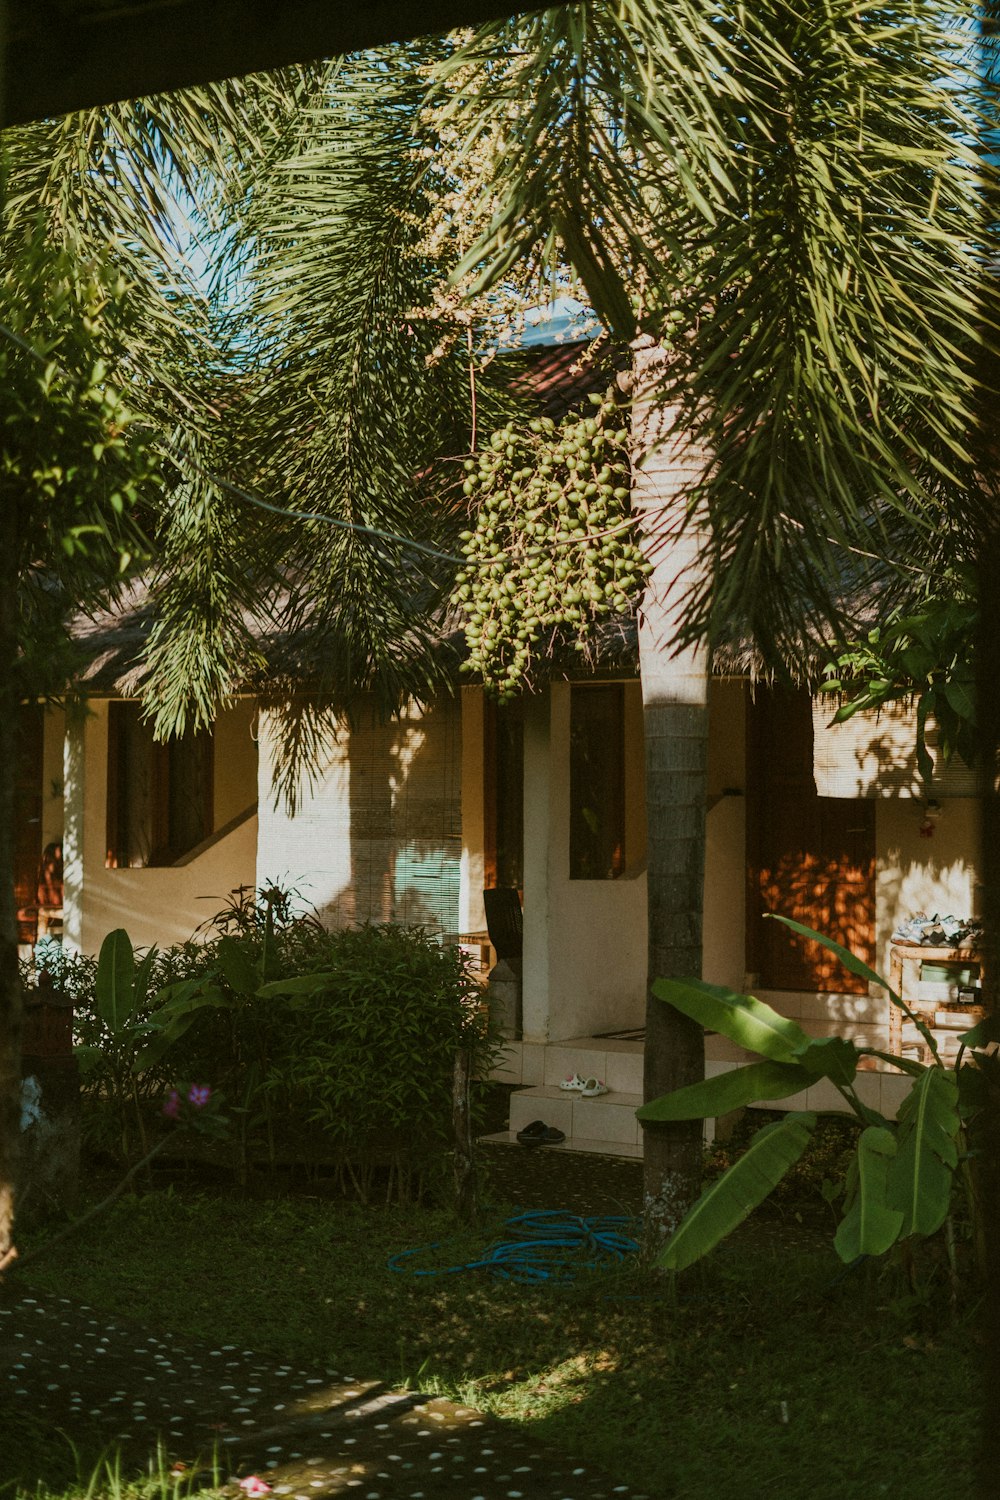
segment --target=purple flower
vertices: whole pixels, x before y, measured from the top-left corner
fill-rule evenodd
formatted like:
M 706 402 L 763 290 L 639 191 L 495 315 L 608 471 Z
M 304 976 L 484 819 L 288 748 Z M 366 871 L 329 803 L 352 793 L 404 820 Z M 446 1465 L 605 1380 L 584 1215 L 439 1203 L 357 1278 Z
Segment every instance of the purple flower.
M 162 1107 L 162 1113 L 169 1118 L 175 1119 L 178 1117 L 180 1109 L 180 1097 L 177 1090 L 173 1089 L 169 1093 Z
M 208 1103 L 211 1093 L 210 1087 L 206 1085 L 192 1085 L 187 1096 L 189 1103 L 194 1107 L 199 1109 L 204 1107 Z

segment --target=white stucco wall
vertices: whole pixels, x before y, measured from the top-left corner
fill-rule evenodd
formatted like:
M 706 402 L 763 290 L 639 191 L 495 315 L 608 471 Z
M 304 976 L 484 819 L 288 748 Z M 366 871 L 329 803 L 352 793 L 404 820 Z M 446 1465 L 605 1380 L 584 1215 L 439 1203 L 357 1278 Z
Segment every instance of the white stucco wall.
M 553 1040 L 642 1025 L 645 1008 L 647 924 L 645 864 L 627 850 L 625 877 L 604 882 L 569 879 L 569 684 L 555 683 L 549 692 L 525 703 L 525 849 L 523 1025 L 526 1038 Z M 707 822 L 705 889 L 705 978 L 739 988 L 744 972 L 745 853 L 745 801 L 741 795 L 722 797 L 723 790 L 745 791 L 745 708 L 742 684 L 712 682 L 710 694 L 711 749 L 708 774 L 710 810 Z M 631 829 L 643 817 L 641 696 L 636 682 L 626 684 L 626 825 Z
M 876 950 L 881 973 L 888 975 L 890 936 L 898 922 L 922 911 L 928 915 L 970 916 L 978 913 L 978 802 L 971 798 L 947 798 L 940 801 L 940 815 L 934 820 L 932 837 L 921 837 L 919 830 L 925 816 L 923 804 L 913 800 L 884 798 L 878 802 L 876 812 Z
M 569 769 L 570 685 L 556 682 L 550 690 L 525 702 L 524 807 L 525 822 L 523 1028 L 526 1039 L 563 1039 L 596 1031 L 641 1024 L 644 1007 L 646 952 L 645 873 L 638 871 L 615 880 L 589 881 L 569 879 L 570 800 Z M 626 714 L 634 734 L 635 717 Z
M 228 895 L 237 885 L 254 883 L 258 819 L 253 816 L 184 865 L 143 869 L 107 869 L 106 864 L 107 814 L 108 703 L 93 702 L 88 716 L 67 726 L 64 765 L 65 799 L 64 858 L 65 913 L 64 942 L 78 951 L 95 953 L 109 930 L 124 926 L 136 947 L 173 944 L 189 939 L 196 928 L 223 906 Z M 252 705 L 240 704 L 220 717 L 218 743 L 225 749 L 215 759 L 215 825 L 217 829 L 253 802 L 255 748 L 251 737 Z
M 310 782 L 304 777 L 297 811 L 292 815 L 283 801 L 275 802 L 271 779 L 278 729 L 271 715 L 261 713 L 259 731 L 259 832 L 256 883 L 276 882 L 297 892 L 303 906 L 315 908 L 326 923 L 337 926 L 366 921 L 399 921 L 457 932 L 460 912 L 462 732 L 459 706 L 455 700 L 441 699 L 424 711 L 413 705 L 396 720 L 381 724 L 368 706 L 361 706 L 354 727 L 345 726 Z

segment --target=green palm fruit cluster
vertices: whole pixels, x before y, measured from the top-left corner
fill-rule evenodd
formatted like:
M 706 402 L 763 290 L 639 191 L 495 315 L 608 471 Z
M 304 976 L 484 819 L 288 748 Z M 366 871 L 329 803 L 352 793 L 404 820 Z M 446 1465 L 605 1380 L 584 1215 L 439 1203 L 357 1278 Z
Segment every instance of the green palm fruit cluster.
M 543 641 L 567 627 L 582 651 L 588 633 L 604 618 L 626 611 L 636 600 L 648 570 L 629 525 L 630 472 L 627 437 L 610 399 L 592 397 L 596 410 L 589 416 L 570 415 L 559 422 L 539 417 L 522 428 L 511 422 L 494 433 L 480 454 L 465 460 L 464 490 L 476 528 L 461 533 L 466 566 L 456 577 L 455 599 L 466 616 L 467 671 L 474 673 L 504 702 L 529 683 Z

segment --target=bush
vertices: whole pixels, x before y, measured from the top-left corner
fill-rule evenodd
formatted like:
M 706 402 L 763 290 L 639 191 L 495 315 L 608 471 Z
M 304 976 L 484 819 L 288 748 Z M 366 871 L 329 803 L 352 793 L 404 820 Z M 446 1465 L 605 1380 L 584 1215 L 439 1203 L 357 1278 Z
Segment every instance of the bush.
M 361 1195 L 367 1197 L 376 1171 L 388 1169 L 392 1193 L 403 1199 L 446 1162 L 451 1143 L 453 1065 L 458 1047 L 472 1048 L 475 1074 L 487 1074 L 497 1049 L 481 990 L 459 948 L 442 948 L 425 929 L 390 924 L 327 932 L 314 916 L 292 916 L 284 892 L 266 891 L 257 899 L 245 892 L 214 920 L 215 936 L 156 952 L 145 1003 L 128 1038 L 112 1036 L 98 1012 L 95 960 L 60 956 L 56 981 L 75 998 L 77 1039 L 88 1068 L 84 1081 L 92 1142 L 128 1158 L 136 1126 L 177 1076 L 206 1082 L 227 1098 L 237 1126 L 237 1171 L 244 1180 L 251 1158 L 265 1152 L 273 1165 L 279 1154 L 333 1161 Z
M 442 948 L 420 928 L 384 925 L 321 934 L 314 929 L 295 932 L 289 944 L 292 970 L 300 974 L 323 972 L 325 982 L 307 1007 L 279 1018 L 272 1032 L 266 1088 L 290 1118 L 319 1128 L 347 1166 L 360 1161 L 368 1173 L 376 1163 L 389 1163 L 403 1181 L 415 1171 L 420 1174 L 446 1151 L 450 1142 L 453 1068 L 457 1048 L 469 1044 L 476 1050 L 479 1073 L 486 1072 L 494 1050 L 482 993 L 458 948 Z

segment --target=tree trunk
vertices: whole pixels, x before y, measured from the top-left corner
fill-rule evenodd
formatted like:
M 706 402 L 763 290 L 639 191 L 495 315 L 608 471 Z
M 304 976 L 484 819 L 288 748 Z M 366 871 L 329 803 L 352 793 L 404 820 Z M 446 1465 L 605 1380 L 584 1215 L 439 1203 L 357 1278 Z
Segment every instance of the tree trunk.
M 980 766 L 982 915 L 984 923 L 984 997 L 988 1015 L 1000 1014 L 1000 774 L 1000 697 L 996 677 L 1000 654 L 1000 522 L 995 517 L 984 527 L 979 562 L 980 625 L 977 646 L 977 691 L 981 754 Z M 995 1496 L 1000 1464 L 1000 1424 L 997 1419 L 997 1393 L 1000 1388 L 1000 1059 L 986 1071 L 988 1082 L 983 1151 L 979 1175 L 980 1203 L 986 1247 L 985 1366 L 983 1374 L 984 1417 L 980 1472 L 980 1494 L 985 1498 Z
M 17 776 L 17 729 L 18 707 L 15 675 L 17 664 L 17 575 L 16 516 L 0 514 L 0 1268 L 12 1253 L 14 1203 L 20 1129 L 21 1061 L 20 1053 L 21 997 L 18 964 L 18 937 L 14 888 L 14 788 Z
M 687 509 L 687 489 L 702 471 L 701 457 L 675 429 L 673 413 L 653 406 L 649 388 L 664 354 L 650 339 L 634 345 L 633 449 L 638 463 L 633 492 L 633 507 L 643 516 L 644 553 L 652 565 L 640 614 L 639 657 L 644 714 L 647 834 L 648 978 L 700 978 L 702 963 L 702 920 L 705 848 L 708 654 L 704 647 L 675 650 L 685 593 L 694 576 L 698 536 L 695 526 L 676 536 Z M 647 1240 L 654 1248 L 672 1233 L 700 1188 L 702 1156 L 702 1121 L 644 1125 L 644 1204 Z M 704 1029 L 648 992 L 644 1065 L 644 1101 L 704 1078 Z

